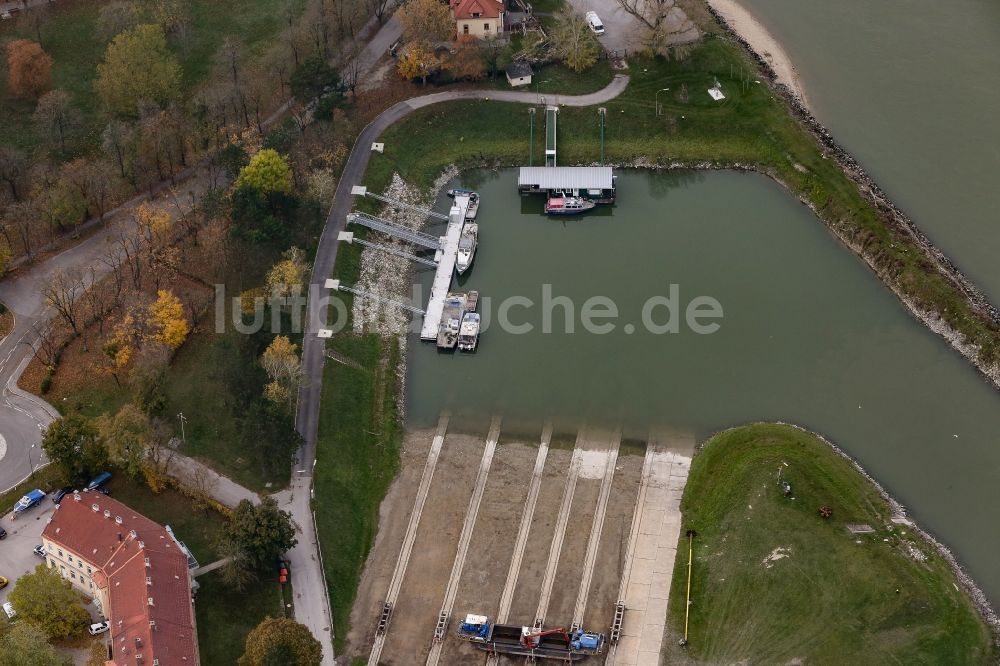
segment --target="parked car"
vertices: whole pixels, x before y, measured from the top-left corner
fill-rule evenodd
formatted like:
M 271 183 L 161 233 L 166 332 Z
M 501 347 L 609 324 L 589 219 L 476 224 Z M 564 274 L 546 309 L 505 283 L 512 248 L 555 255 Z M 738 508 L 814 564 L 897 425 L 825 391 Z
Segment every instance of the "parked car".
M 9 581 L 6 577 L 0 576 L 0 589 L 2 589 L 7 586 Z
M 58 505 L 63 499 L 66 495 L 73 492 L 73 486 L 67 486 L 62 488 L 57 491 L 52 495 L 52 499 L 53 503 Z
M 88 630 L 91 636 L 95 636 L 105 632 L 109 630 L 109 625 L 108 621 L 102 621 L 104 622 L 94 623 L 90 625 Z
M 5 602 L 2 606 L 4 612 L 7 616 L 12 621 L 16 614 L 15 610 L 10 602 Z
M 88 485 L 87 488 L 89 490 L 94 490 L 99 488 L 105 483 L 112 478 L 112 473 L 105 471 L 96 476 Z
M 605 29 L 601 21 L 596 12 L 592 11 L 588 11 L 586 14 L 586 19 L 590 28 L 595 34 L 600 35 L 604 34 Z
M 47 494 L 36 488 L 25 495 L 15 504 L 14 511 L 15 516 L 20 513 L 34 506 L 43 499 Z
M 43 559 L 46 559 L 46 555 L 43 544 L 39 544 L 34 547 L 33 551 L 35 555 Z

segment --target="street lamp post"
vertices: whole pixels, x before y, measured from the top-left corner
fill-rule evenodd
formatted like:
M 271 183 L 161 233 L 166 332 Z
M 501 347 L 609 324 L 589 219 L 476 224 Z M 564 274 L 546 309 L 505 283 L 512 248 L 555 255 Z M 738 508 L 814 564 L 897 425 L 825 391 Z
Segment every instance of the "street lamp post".
M 658 95 L 660 92 L 669 91 L 669 88 L 664 88 L 657 91 L 654 96 L 655 114 L 658 117 L 660 114 L 660 108 L 658 102 Z
M 539 98 L 539 104 L 545 104 L 544 98 L 540 94 L 540 85 L 544 83 L 548 83 L 552 80 L 544 80 L 542 81 L 536 81 L 536 94 Z
M 186 439 L 185 428 L 184 426 L 187 419 L 182 413 L 178 413 L 178 419 L 179 419 L 182 431 L 182 441 L 185 446 L 186 444 Z

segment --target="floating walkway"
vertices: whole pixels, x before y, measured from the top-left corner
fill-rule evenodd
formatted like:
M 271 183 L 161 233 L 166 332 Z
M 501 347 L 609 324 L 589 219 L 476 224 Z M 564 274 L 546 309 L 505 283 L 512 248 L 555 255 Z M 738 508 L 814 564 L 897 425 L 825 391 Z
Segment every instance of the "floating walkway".
M 555 167 L 556 165 L 557 122 L 558 112 L 558 107 L 554 106 L 546 106 L 546 142 L 545 163 L 546 167 Z
M 354 242 L 436 268 L 426 309 L 421 309 L 360 291 L 341 284 L 338 280 L 326 280 L 326 287 L 351 292 L 360 296 L 394 304 L 414 314 L 422 314 L 421 339 L 427 341 L 437 340 L 445 303 L 450 290 L 457 259 L 459 243 L 468 210 L 473 203 L 473 193 L 457 193 L 448 216 L 368 191 L 365 186 L 353 186 L 352 195 L 370 197 L 396 207 L 418 212 L 434 218 L 448 222 L 445 234 L 439 237 L 417 230 L 407 228 L 363 212 L 354 212 L 347 215 L 347 223 L 359 225 L 435 252 L 434 260 L 425 258 L 391 247 L 356 238 L 350 232 L 342 232 L 337 239 L 347 242 Z M 319 337 L 329 337 L 329 330 L 320 330 Z
M 465 221 L 466 212 L 471 202 L 470 195 L 455 195 L 454 204 L 450 210 L 447 230 L 441 241 L 437 268 L 433 280 L 427 306 L 422 324 L 420 338 L 426 341 L 436 341 L 444 308 L 444 304 L 450 290 L 455 268 L 460 237 Z

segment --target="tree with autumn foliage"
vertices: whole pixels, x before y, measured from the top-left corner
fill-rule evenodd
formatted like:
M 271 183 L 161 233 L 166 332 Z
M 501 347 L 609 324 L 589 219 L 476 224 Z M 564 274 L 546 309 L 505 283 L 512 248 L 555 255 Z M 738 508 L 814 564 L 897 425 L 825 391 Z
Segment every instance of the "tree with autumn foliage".
M 266 276 L 266 283 L 268 295 L 286 298 L 300 293 L 308 278 L 309 266 L 306 260 L 304 251 L 296 247 L 292 247 L 283 254 L 283 260 L 275 264 Z
M 413 80 L 419 77 L 425 86 L 428 76 L 440 68 L 441 62 L 434 52 L 430 45 L 424 42 L 416 42 L 410 44 L 398 60 L 398 70 L 401 76 L 408 80 Z
M 285 666 L 318 666 L 322 658 L 322 647 L 306 626 L 288 618 L 275 618 L 267 617 L 247 635 L 244 655 L 239 659 L 238 666 L 268 666 L 272 664 L 281 664 Z
M 275 192 L 286 193 L 290 192 L 292 188 L 292 172 L 287 160 L 279 154 L 275 149 L 262 149 L 254 155 L 246 166 L 242 168 L 235 183 L 236 188 L 248 187 L 263 195 L 271 194 Z
M 471 35 L 461 35 L 458 40 L 455 50 L 444 64 L 445 69 L 449 72 L 454 79 L 476 81 L 485 77 L 486 71 L 485 63 L 478 39 Z
M 163 28 L 155 24 L 143 24 L 127 30 L 117 35 L 107 49 L 103 61 L 97 65 L 98 77 L 94 85 L 97 93 L 111 111 L 120 115 L 138 116 L 140 102 L 147 99 L 164 107 L 179 97 L 181 82 L 181 66 L 168 47 Z
M 559 15 L 551 34 L 553 53 L 559 59 L 568 67 L 576 72 L 581 72 L 593 66 L 597 61 L 600 51 L 600 47 L 585 17 L 577 12 L 565 12 Z
M 452 39 L 456 32 L 456 25 L 451 13 L 449 5 L 438 0 L 409 0 L 395 13 L 403 27 L 404 39 L 411 42 L 440 42 Z
M 176 349 L 182 344 L 189 334 L 190 326 L 184 314 L 183 306 L 179 298 L 167 290 L 159 290 L 157 300 L 148 306 L 149 326 L 151 333 L 151 338 L 172 350 Z
M 297 347 L 287 336 L 276 336 L 261 357 L 261 363 L 271 381 L 265 388 L 265 397 L 272 402 L 279 404 L 285 403 L 291 408 L 301 375 L 301 362 L 297 352 Z
M 7 61 L 8 83 L 9 90 L 18 98 L 36 100 L 50 86 L 51 76 L 52 59 L 37 42 L 25 39 L 16 39 L 7 44 Z

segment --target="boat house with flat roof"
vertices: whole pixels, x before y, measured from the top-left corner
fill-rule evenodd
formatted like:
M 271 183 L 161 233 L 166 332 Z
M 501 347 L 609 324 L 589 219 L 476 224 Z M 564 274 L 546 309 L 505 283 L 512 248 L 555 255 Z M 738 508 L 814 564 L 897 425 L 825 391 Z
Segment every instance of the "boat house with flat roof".
M 543 193 L 551 197 L 566 196 L 582 197 L 598 203 L 613 203 L 616 195 L 615 178 L 612 167 L 607 166 L 589 167 L 532 167 L 520 167 L 518 182 L 518 191 L 521 195 Z

